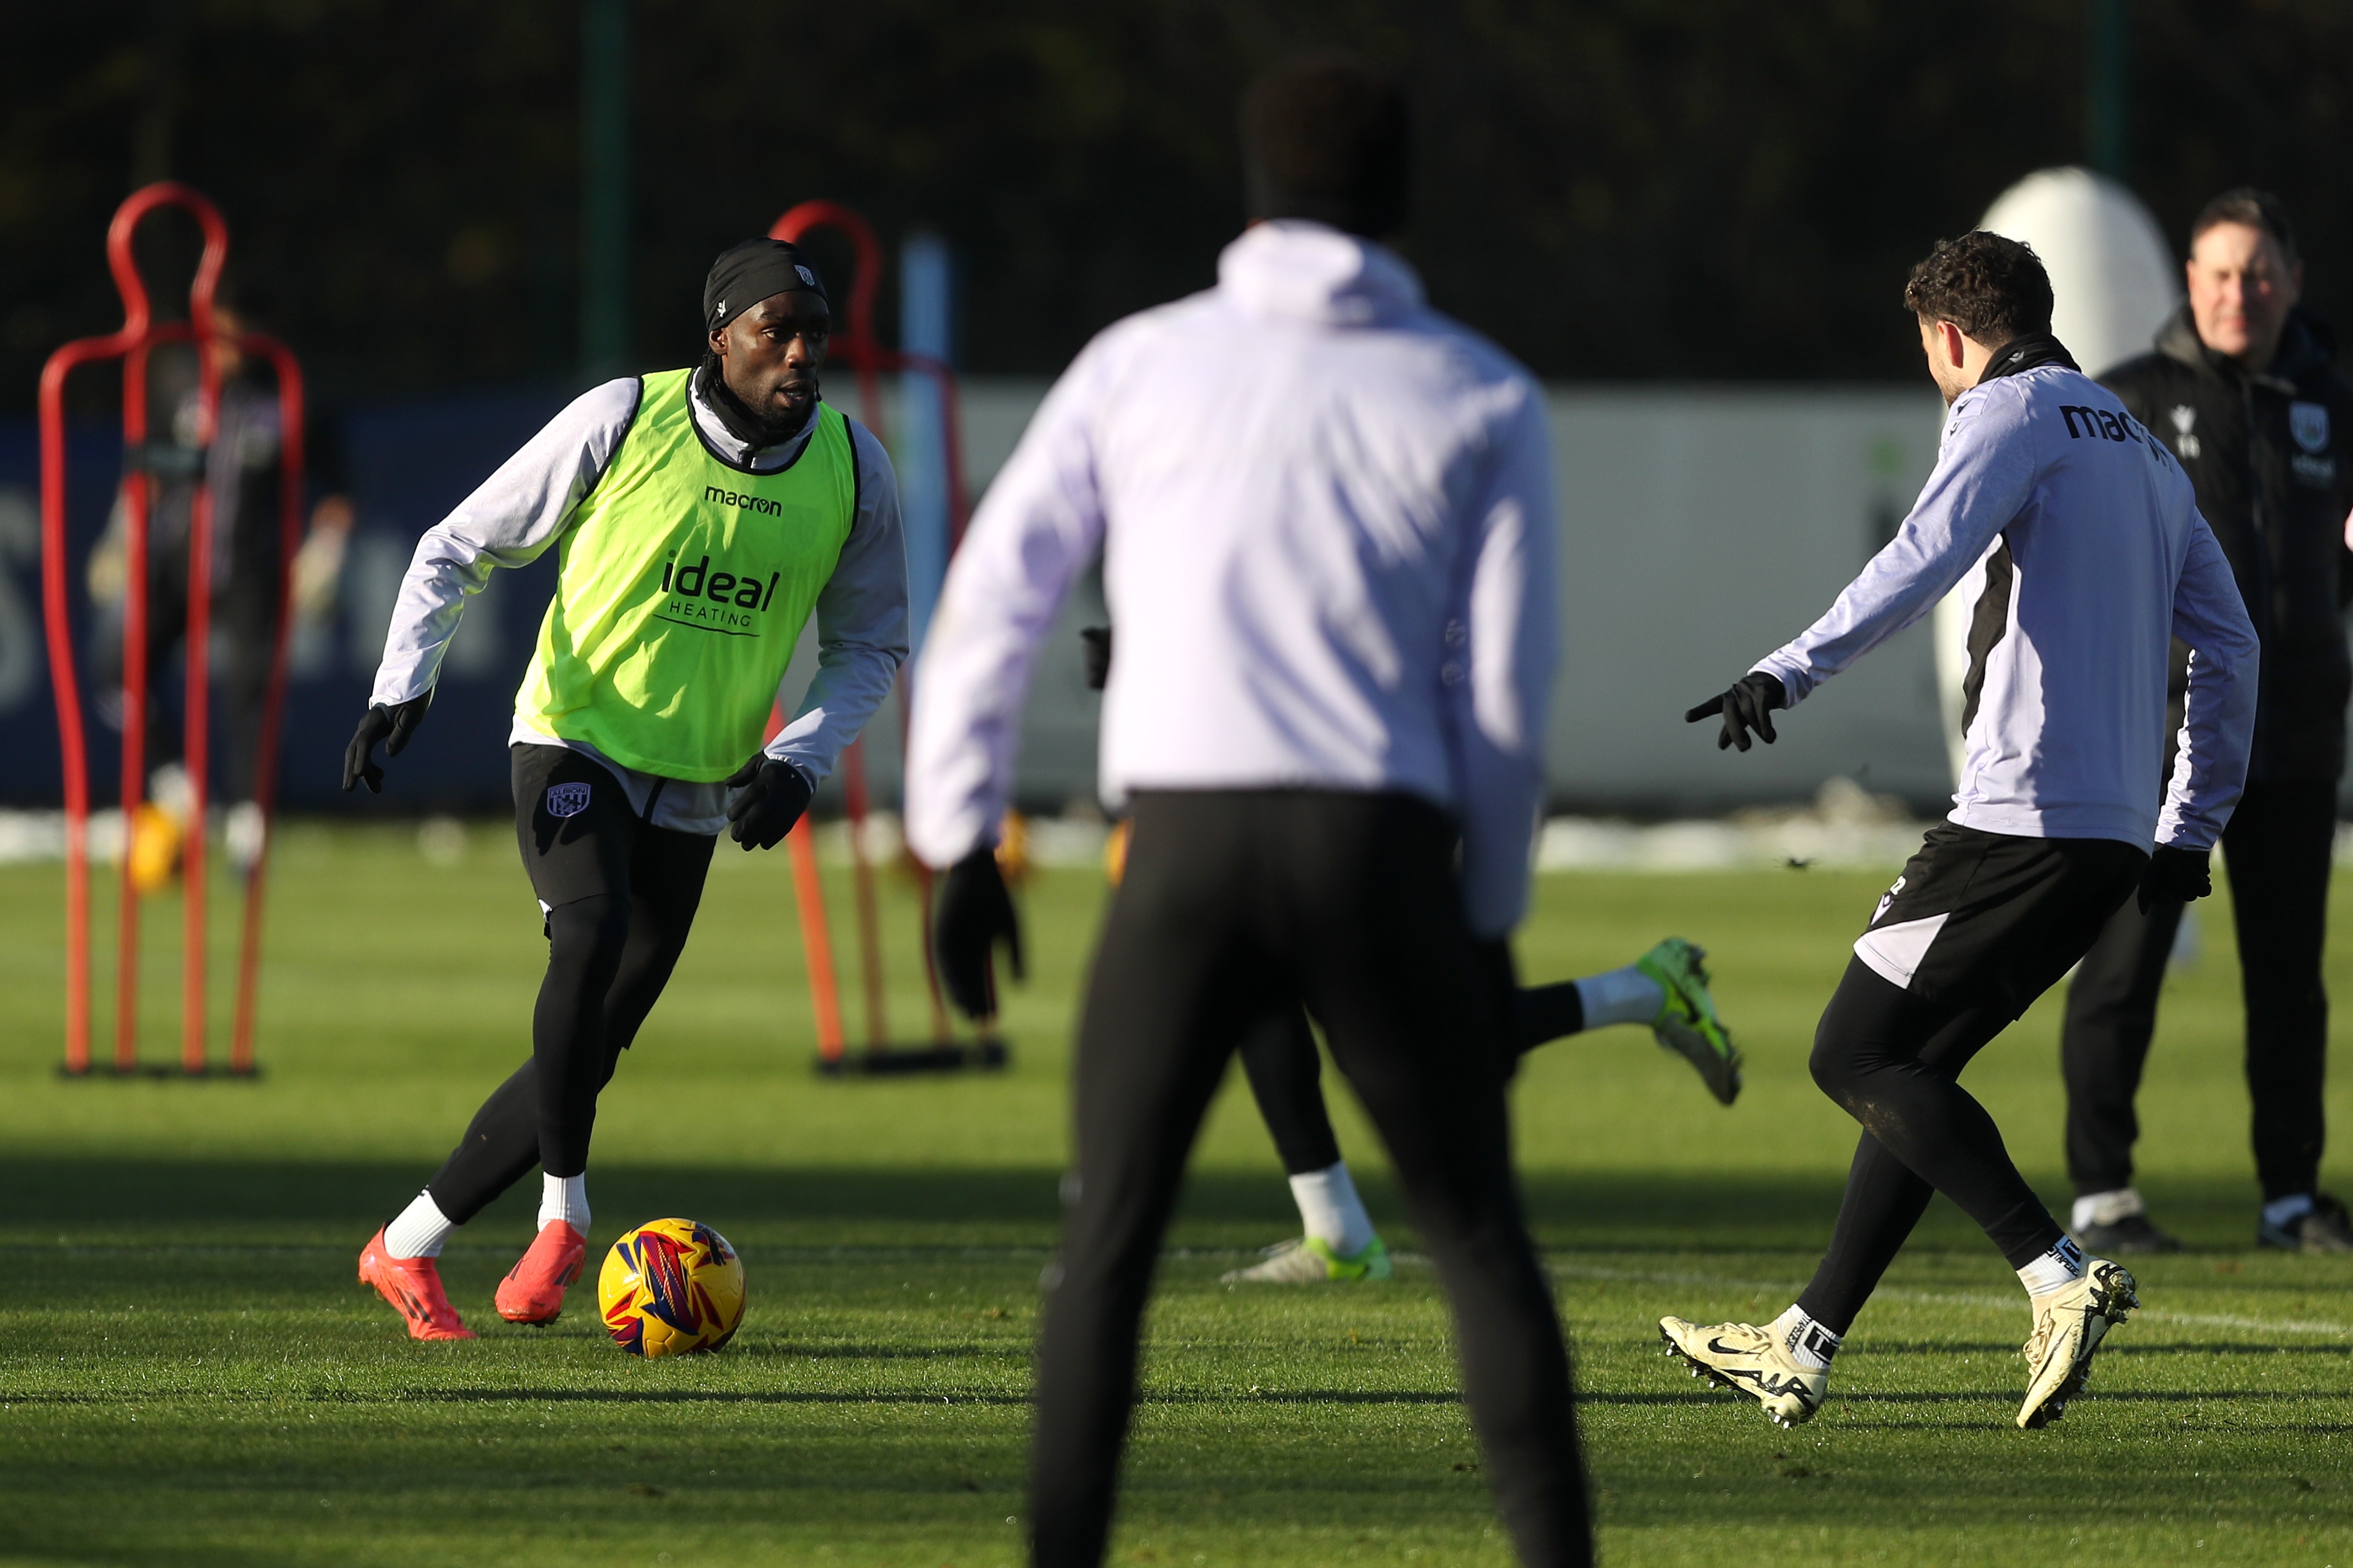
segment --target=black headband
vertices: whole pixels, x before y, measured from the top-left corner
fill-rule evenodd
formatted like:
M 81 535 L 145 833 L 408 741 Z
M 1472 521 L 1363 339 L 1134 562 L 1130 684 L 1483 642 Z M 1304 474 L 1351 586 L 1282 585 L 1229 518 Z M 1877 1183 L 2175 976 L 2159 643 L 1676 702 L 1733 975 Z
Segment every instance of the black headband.
M 822 279 L 793 245 L 765 237 L 744 242 L 721 254 L 711 267 L 702 294 L 706 330 L 716 331 L 762 300 L 787 291 L 807 290 L 826 298 Z

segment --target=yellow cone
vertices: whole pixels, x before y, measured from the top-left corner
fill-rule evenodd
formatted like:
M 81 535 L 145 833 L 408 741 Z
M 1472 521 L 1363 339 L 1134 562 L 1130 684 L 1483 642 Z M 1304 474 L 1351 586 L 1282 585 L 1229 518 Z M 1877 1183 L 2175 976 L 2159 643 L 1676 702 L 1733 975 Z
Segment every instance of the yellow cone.
M 142 895 L 153 895 L 168 888 L 180 871 L 184 829 L 177 817 L 152 802 L 141 803 L 133 813 L 129 849 L 131 879 L 135 890 Z

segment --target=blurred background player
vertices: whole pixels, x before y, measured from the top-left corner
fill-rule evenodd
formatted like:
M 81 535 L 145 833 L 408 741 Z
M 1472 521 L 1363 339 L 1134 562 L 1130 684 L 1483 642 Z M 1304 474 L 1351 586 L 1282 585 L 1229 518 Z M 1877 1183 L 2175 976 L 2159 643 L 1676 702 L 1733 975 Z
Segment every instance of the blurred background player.
M 2019 1173 L 1989 1114 L 1957 1081 L 1967 1062 L 2074 964 L 2126 898 L 2189 900 L 2210 892 L 2209 855 L 2242 787 L 2255 708 L 2257 642 L 2228 566 L 2178 464 L 2049 334 L 2053 294 L 2042 264 L 2023 244 L 1982 231 L 1939 243 L 1905 286 L 1932 375 L 1950 407 L 1936 467 L 1898 532 L 1818 622 L 1686 719 L 1722 715 L 1721 747 L 1776 739 L 1771 717 L 1928 612 L 1976 562 L 1986 562 L 1986 587 L 1972 616 L 1964 725 L 1967 755 L 1953 808 L 1882 900 L 1820 1020 L 1810 1066 L 1818 1085 L 1863 1126 L 1830 1248 L 1800 1299 L 1770 1325 L 1660 1321 L 1667 1345 L 1699 1374 L 1753 1397 L 1782 1426 L 1810 1420 L 1825 1394 L 1831 1358 L 1936 1192 L 1983 1227 L 2027 1289 L 2032 1320 L 2021 1428 L 2046 1426 L 2083 1385 L 2104 1334 L 2138 1303 L 2130 1272 L 2076 1247 Z M 2179 752 L 2162 807 L 2147 785 L 2165 756 L 2170 638 L 2191 647 Z
M 192 799 L 170 657 L 185 641 L 189 604 L 190 521 L 199 484 L 212 487 L 211 667 L 218 722 L 216 798 L 226 800 L 225 845 L 233 865 L 242 869 L 260 849 L 263 826 L 255 793 L 261 721 L 277 630 L 284 554 L 280 525 L 282 445 L 278 396 L 266 371 L 242 353 L 235 340 L 249 329 L 235 308 L 216 303 L 212 354 L 219 389 L 216 425 L 210 446 L 201 443 L 197 353 L 192 345 L 170 344 L 155 353 L 150 369 L 151 437 L 141 451 L 127 454 L 128 483 L 150 482 L 147 557 L 146 800 L 127 827 L 132 876 L 142 891 L 155 892 L 176 875 Z M 330 613 L 354 511 L 341 489 L 333 423 L 314 410 L 305 427 L 305 468 L 324 489 L 293 563 L 293 612 L 311 621 Z M 86 574 L 93 605 L 92 663 L 95 709 L 106 723 L 121 727 L 128 505 L 119 492 L 107 529 L 90 558 Z
M 1262 1262 L 1222 1275 L 1226 1283 L 1314 1284 L 1388 1279 L 1394 1268 L 1340 1153 L 1321 1085 L 1321 1057 L 1307 1015 L 1298 1007 L 1280 1008 L 1246 1030 L 1238 1049 L 1250 1088 L 1284 1167 L 1302 1221 L 1303 1236 L 1270 1247 Z M 1648 1024 L 1659 1046 L 1689 1061 L 1716 1100 L 1729 1107 L 1742 1089 L 1742 1058 L 1718 1018 L 1704 966 L 1704 952 L 1683 939 L 1670 936 L 1631 964 L 1584 979 L 1517 990 L 1511 1022 L 1512 1044 L 1519 1054 L 1561 1037 L 1616 1024 Z M 1085 683 L 1100 692 L 1108 681 L 1113 645 L 1112 627 L 1082 630 Z M 1127 821 L 1115 826 L 1108 866 L 1115 886 L 1123 874 Z
M 396 756 L 429 707 L 434 678 L 468 597 L 499 567 L 516 567 L 559 545 L 559 581 L 520 692 L 510 739 L 518 838 L 551 946 L 533 1021 L 533 1054 L 484 1103 L 438 1173 L 362 1251 L 359 1275 L 396 1308 L 417 1340 L 471 1338 L 448 1300 L 435 1262 L 448 1236 L 537 1165 L 543 1176 L 538 1235 L 495 1295 L 500 1316 L 519 1323 L 553 1321 L 583 1263 L 590 1218 L 584 1177 L 597 1097 L 659 994 L 685 943 L 720 830 L 748 849 L 778 843 L 889 689 L 908 647 L 907 574 L 894 475 L 876 438 L 821 401 L 818 384 L 831 318 L 820 279 L 790 245 L 758 238 L 722 254 L 703 286 L 707 349 L 697 368 L 612 381 L 579 397 L 420 542 L 400 591 L 371 706 L 346 753 L 343 788 L 382 784 L 374 745 Z M 819 667 L 791 722 L 763 746 L 763 735 L 798 637 L 813 610 L 818 626 Z
M 1250 1090 L 1281 1157 L 1302 1222 L 1303 1235 L 1269 1248 L 1263 1261 L 1223 1274 L 1226 1283 L 1311 1284 L 1387 1279 L 1394 1268 L 1340 1153 L 1321 1084 L 1321 1056 L 1305 1011 L 1289 1006 L 1267 1016 L 1246 1032 L 1238 1048 Z M 1516 1056 L 1558 1038 L 1614 1024 L 1647 1024 L 1660 1046 L 1691 1063 L 1719 1103 L 1733 1104 L 1742 1085 L 1740 1055 L 1715 1012 L 1700 949 L 1683 939 L 1670 936 L 1631 964 L 1591 977 L 1515 991 L 1508 1041 Z
M 2327 1005 L 2322 963 L 2352 665 L 2342 616 L 2353 593 L 2345 528 L 2353 491 L 2353 386 L 2335 367 L 2334 333 L 2299 305 L 2305 275 L 2294 229 L 2277 197 L 2242 187 L 2209 201 L 2192 225 L 2185 303 L 2158 335 L 2154 352 L 2115 368 L 2103 380 L 2148 431 L 2170 444 L 2231 565 L 2263 647 L 2260 689 L 2246 789 L 2223 834 L 2245 1007 L 2245 1073 L 2253 1104 L 2252 1140 L 2262 1193 L 2257 1245 L 2315 1253 L 2353 1253 L 2353 1230 L 2345 1204 L 2316 1190 L 2324 1145 Z M 2066 1154 L 2076 1194 L 2070 1229 L 2085 1248 L 2107 1254 L 2174 1250 L 2179 1243 L 2150 1221 L 2133 1183 L 2137 1096 L 2155 1024 L 2158 995 L 2185 906 L 2170 900 L 2118 909 L 2070 984 L 2062 1047 L 2068 1097 Z M 2176 645 L 2172 687 L 2177 727 L 2188 650 Z
M 967 1012 L 991 1011 L 990 951 L 1014 922 L 990 841 L 1003 813 L 1031 663 L 1073 581 L 1098 552 L 1122 653 L 1104 702 L 1100 777 L 1108 800 L 1133 802 L 1134 830 L 1088 984 L 1075 1053 L 1076 1157 L 1041 1334 L 1030 1486 L 1033 1560 L 1049 1568 L 1102 1561 L 1135 1385 L 1138 1331 L 1164 1233 L 1201 1118 L 1244 1031 L 1274 1010 L 1308 1006 L 1386 1141 L 1455 1312 L 1464 1393 L 1504 1520 L 1528 1564 L 1589 1563 L 1590 1526 L 1565 1349 L 1548 1284 L 1524 1226 L 1507 1128 L 1509 933 L 1525 913 L 1556 641 L 1550 449 L 1541 394 L 1516 362 L 1424 303 L 1416 274 L 1374 238 L 1401 226 L 1408 188 L 1407 107 L 1394 82 L 1353 58 L 1323 56 L 1278 69 L 1251 88 L 1241 115 L 1251 226 L 1221 254 L 1217 288 L 1112 325 L 1061 375 L 990 489 L 953 563 L 916 682 L 907 778 L 910 846 L 945 875 L 935 925 L 943 979 Z

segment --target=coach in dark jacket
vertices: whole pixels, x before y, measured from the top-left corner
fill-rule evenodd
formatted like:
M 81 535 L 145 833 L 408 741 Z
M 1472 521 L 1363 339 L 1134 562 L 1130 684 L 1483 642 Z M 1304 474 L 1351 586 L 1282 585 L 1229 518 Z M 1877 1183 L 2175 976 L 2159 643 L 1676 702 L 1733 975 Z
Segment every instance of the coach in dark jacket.
M 2303 273 L 2292 228 L 2276 197 L 2242 188 L 2211 201 L 2192 226 L 2188 301 L 2158 335 L 2154 350 L 2102 378 L 2147 427 L 2170 445 L 2192 479 L 2200 508 L 2228 556 L 2262 643 L 2261 693 L 2246 792 L 2222 839 L 2242 963 L 2254 1150 L 2263 1201 L 2259 1244 L 2307 1252 L 2353 1252 L 2345 1205 L 2316 1191 L 2323 1145 L 2327 1012 L 2321 962 L 2348 692 L 2353 684 L 2343 617 L 2353 586 L 2345 533 L 2353 499 L 2353 384 L 2334 369 L 2334 334 L 2297 306 Z M 2179 1244 L 2150 1223 L 2132 1185 L 2135 1096 L 2153 1029 L 2157 999 L 2184 906 L 2161 902 L 2145 913 L 2128 901 L 2085 959 L 2070 991 L 2062 1051 L 2069 1093 L 2067 1154 L 2078 1196 L 2072 1228 L 2091 1251 L 2169 1250 Z M 2187 651 L 2177 645 L 2174 686 L 2177 730 Z

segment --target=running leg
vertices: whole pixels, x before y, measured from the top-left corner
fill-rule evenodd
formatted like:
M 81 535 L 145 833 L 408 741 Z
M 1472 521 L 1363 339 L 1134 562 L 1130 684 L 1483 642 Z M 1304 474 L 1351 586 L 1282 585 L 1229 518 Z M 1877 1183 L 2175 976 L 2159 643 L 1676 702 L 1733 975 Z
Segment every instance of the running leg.
M 1956 1080 L 1960 1067 L 2008 1023 L 1999 1009 L 1971 1008 L 1957 1016 L 1900 989 L 1854 957 L 1820 1021 L 1810 1065 L 1817 1084 L 1905 1169 L 1950 1198 L 1986 1231 L 2013 1268 L 2021 1268 L 2054 1246 L 2064 1233 L 2013 1165 L 1992 1117 Z M 1903 1214 L 1908 1203 L 1892 1203 L 1881 1212 L 1883 1221 Z M 1878 1166 L 1858 1157 L 1857 1166 L 1871 1182 Z M 1928 1054 L 1932 1043 L 1942 1047 L 1933 1062 Z
M 1320 1081 L 1320 1052 L 1303 1008 L 1288 1002 L 1250 1025 L 1241 1039 L 1240 1055 L 1250 1089 L 1277 1146 L 1301 1219 L 1302 1237 L 1273 1247 L 1262 1260 L 1221 1275 L 1224 1283 L 1313 1284 L 1388 1279 L 1393 1268 L 1338 1149 Z
M 1342 1160 L 1320 1083 L 1320 1053 L 1303 1010 L 1294 1004 L 1274 1009 L 1252 1024 L 1241 1038 L 1239 1050 L 1249 1085 L 1288 1175 L 1296 1176 L 1324 1170 Z

